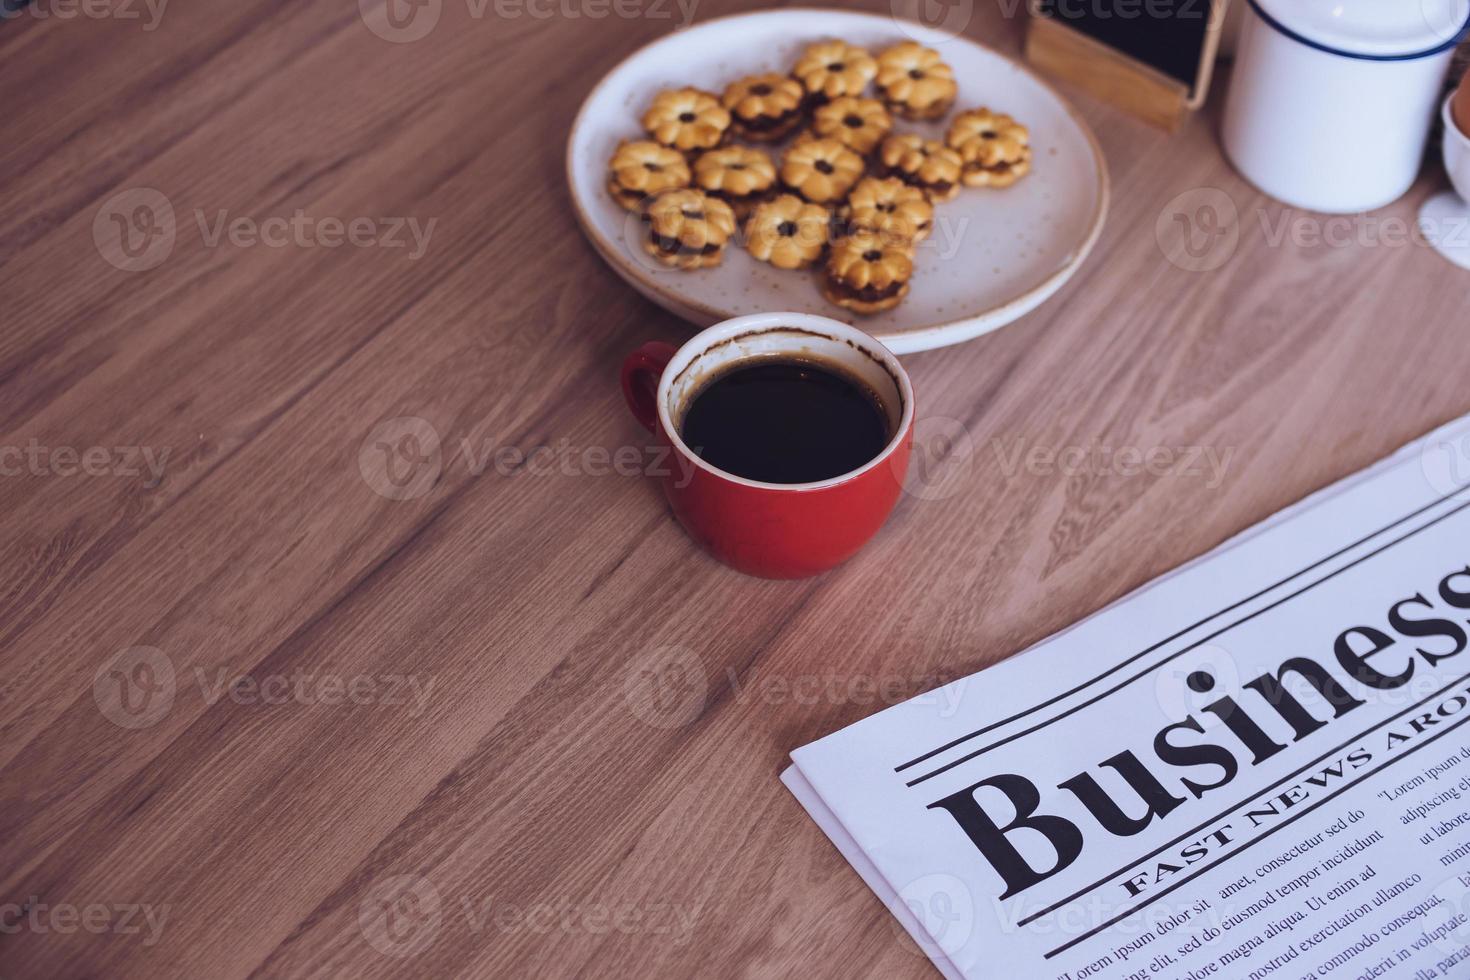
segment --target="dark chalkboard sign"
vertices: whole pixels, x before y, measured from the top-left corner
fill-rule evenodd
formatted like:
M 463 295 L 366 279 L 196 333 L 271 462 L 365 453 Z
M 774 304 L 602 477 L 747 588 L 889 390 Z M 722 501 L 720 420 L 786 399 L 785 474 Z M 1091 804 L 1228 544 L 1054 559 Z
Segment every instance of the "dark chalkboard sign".
M 1186 109 L 1199 107 L 1207 92 L 1228 0 L 1027 0 L 1033 20 L 1027 43 L 1028 57 L 1050 71 L 1079 84 L 1105 99 L 1169 127 L 1177 125 Z

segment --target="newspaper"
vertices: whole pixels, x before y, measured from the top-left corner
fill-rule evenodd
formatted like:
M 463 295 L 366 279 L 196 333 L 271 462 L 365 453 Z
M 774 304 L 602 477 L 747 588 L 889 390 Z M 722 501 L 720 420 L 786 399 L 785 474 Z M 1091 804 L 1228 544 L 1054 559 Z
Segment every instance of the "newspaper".
M 1470 977 L 1470 490 L 1470 421 L 1468 416 L 1281 513 L 1024 653 L 798 749 L 782 779 L 945 977 L 1147 980 Z

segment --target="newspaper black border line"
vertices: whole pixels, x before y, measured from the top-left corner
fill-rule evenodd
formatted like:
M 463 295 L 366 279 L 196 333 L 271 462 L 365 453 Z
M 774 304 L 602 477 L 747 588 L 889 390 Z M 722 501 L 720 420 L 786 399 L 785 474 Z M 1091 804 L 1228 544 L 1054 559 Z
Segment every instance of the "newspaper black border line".
M 962 736 L 895 767 L 894 772 L 901 772 L 936 755 L 1056 703 L 1081 691 L 1203 625 L 1244 605 L 1346 553 L 1374 538 L 1430 510 L 1464 491 L 1470 484 L 1465 484 L 1448 493 L 1281 579 L 1255 593 L 1218 610 L 1142 650 L 1071 689 L 1038 704 Z
M 1312 583 L 1180 649 L 1164 659 L 1090 699 L 1072 707 L 1047 720 L 978 749 L 905 783 L 906 787 L 910 788 L 1018 739 L 1026 737 L 1097 703 L 1191 651 L 1247 622 L 1269 612 L 1412 537 L 1469 508 L 1470 500 L 1354 560 Z
M 1291 817 L 1276 827 L 1253 839 L 1236 850 L 1201 868 L 1189 876 L 1165 889 L 1145 902 L 1107 921 L 1045 954 L 1044 958 L 1049 959 L 1094 936 L 1098 933 L 1124 919 L 1141 911 L 1206 872 L 1231 860 L 1305 816 L 1344 793 L 1361 785 L 1370 778 L 1460 727 L 1470 720 L 1470 713 L 1458 721 L 1415 746 L 1366 773 L 1361 778 L 1340 788 Z
M 1409 707 L 1350 738 L 1272 784 L 1254 792 L 1234 805 L 1216 812 L 1212 817 L 1148 853 L 1139 857 L 1048 907 L 1019 920 L 1015 925 L 1023 927 L 1072 903 L 1143 862 L 1148 861 L 1229 815 L 1233 814 L 1297 777 L 1357 741 L 1396 721 L 1459 686 L 1470 682 L 1470 673 L 1466 673 Z

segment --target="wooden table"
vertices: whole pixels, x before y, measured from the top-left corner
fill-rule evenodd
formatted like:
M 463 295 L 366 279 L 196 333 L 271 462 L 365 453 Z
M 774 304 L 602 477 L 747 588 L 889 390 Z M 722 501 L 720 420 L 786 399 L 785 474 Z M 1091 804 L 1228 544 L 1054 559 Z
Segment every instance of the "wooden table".
M 689 329 L 628 290 L 583 241 L 563 194 L 562 143 L 578 102 L 603 71 L 683 18 L 671 2 L 594 20 L 595 0 L 526 8 L 445 1 L 435 30 L 411 44 L 376 37 L 352 2 L 171 3 L 154 24 L 139 0 L 110 14 L 65 16 L 53 3 L 0 26 L 0 79 L 11 96 L 3 126 L 0 498 L 6 573 L 0 598 L 0 977 L 477 976 L 932 976 L 927 963 L 776 779 L 790 749 L 1021 649 L 1470 407 L 1464 276 L 1421 245 L 1390 242 L 1443 179 L 1437 168 L 1386 212 L 1326 227 L 1261 197 L 1230 170 L 1213 136 L 1219 101 L 1172 138 L 1070 92 L 1105 145 L 1114 204 L 1096 253 L 1063 292 L 1021 322 L 966 346 L 906 358 L 927 418 L 959 420 L 918 450 L 926 477 L 867 551 L 839 571 L 801 583 L 744 579 L 696 552 L 647 480 L 606 463 L 621 446 L 637 470 L 647 449 L 616 388 L 619 358 L 643 339 L 687 337 Z M 966 33 L 1015 52 L 1022 25 L 983 5 Z M 1194 256 L 1165 259 L 1178 214 L 1201 236 Z M 420 256 L 405 222 L 392 246 L 392 220 L 412 218 L 432 233 Z M 161 204 L 171 205 L 176 235 L 161 259 Z M 706 0 L 697 20 L 756 6 Z

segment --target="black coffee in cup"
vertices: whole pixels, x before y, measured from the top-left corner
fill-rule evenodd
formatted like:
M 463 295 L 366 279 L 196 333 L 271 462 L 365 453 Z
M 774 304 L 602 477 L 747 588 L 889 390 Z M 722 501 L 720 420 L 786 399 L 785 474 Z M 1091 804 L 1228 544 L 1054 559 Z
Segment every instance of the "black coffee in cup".
M 681 436 L 695 454 L 718 469 L 750 480 L 783 484 L 809 483 L 830 479 L 859 468 L 879 455 L 892 437 L 888 414 L 878 393 L 836 365 L 825 361 L 769 356 L 738 362 L 705 383 L 692 397 L 682 419 Z

